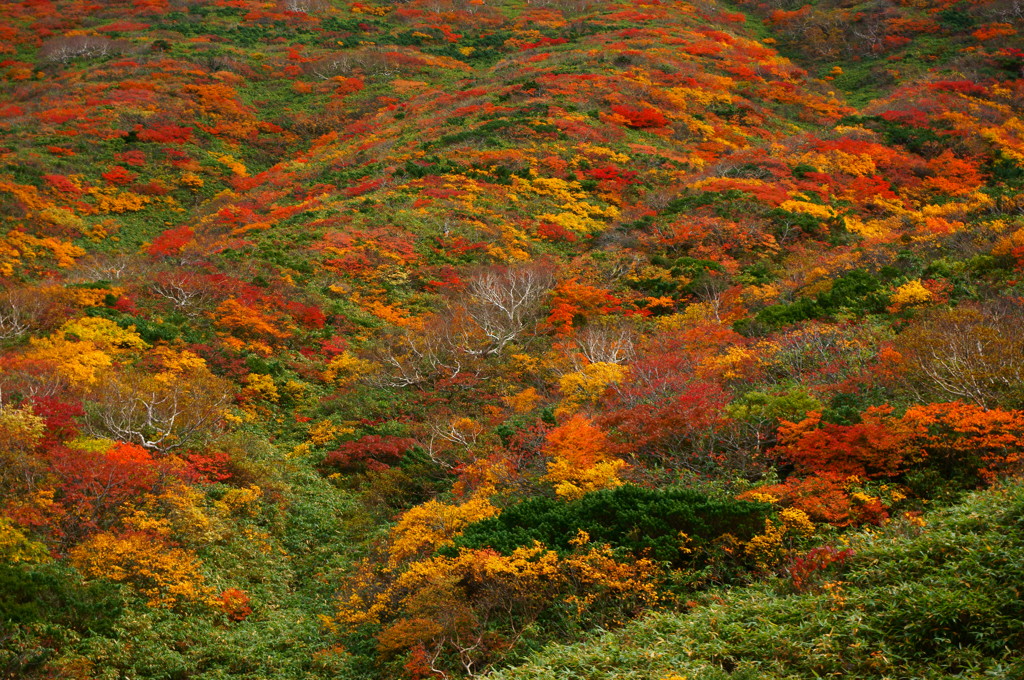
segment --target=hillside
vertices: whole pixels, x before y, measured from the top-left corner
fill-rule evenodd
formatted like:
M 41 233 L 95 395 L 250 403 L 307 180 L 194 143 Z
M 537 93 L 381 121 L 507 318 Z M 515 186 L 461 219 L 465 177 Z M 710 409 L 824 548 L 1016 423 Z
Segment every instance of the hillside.
M 853 554 L 840 563 L 795 572 L 792 577 L 754 588 L 742 588 L 692 604 L 690 612 L 658 615 L 584 643 L 545 650 L 525 664 L 490 676 L 499 679 L 726 678 L 803 678 L 828 676 L 946 678 L 1018 677 L 1021 673 L 1022 618 L 1018 594 L 1008 585 L 1017 581 L 1022 557 L 1022 494 L 1019 485 L 980 494 L 921 523 L 897 523 L 883 530 L 848 536 L 842 547 Z
M 867 527 L 882 527 L 887 561 L 921 538 L 910 527 L 973 492 L 1019 474 L 1024 446 L 1024 82 L 1020 8 L 1004 0 L 786 3 L 422 0 L 370 3 L 329 0 L 23 0 L 0 8 L 0 677 L 46 678 L 418 678 L 478 676 L 517 663 L 548 664 L 536 651 L 662 612 L 636 626 L 693 626 L 708 601 L 730 616 L 795 616 L 825 595 L 775 596 L 796 565 L 835 557 Z M 926 675 L 1002 668 L 1002 648 L 977 648 L 970 659 L 908 659 Z M 876 597 L 863 557 L 850 557 L 850 599 Z M 770 668 L 785 678 L 832 671 L 841 660 L 826 649 L 818 668 Z

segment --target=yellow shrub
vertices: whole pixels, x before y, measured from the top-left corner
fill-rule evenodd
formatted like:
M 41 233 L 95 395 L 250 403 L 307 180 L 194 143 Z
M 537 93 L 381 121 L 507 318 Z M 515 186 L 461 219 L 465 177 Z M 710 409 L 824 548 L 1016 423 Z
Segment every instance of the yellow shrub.
M 105 532 L 94 536 L 71 551 L 70 560 L 87 578 L 104 578 L 124 583 L 147 599 L 147 605 L 154 607 L 170 607 L 187 602 L 210 603 L 214 591 L 206 585 L 201 569 L 201 563 L 191 551 L 167 545 L 152 534 L 137 533 L 121 535 Z

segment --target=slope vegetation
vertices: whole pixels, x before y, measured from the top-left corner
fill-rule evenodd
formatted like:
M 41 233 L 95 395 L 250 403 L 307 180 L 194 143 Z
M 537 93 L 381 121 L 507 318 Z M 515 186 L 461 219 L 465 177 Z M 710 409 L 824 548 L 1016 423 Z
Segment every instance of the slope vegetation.
M 416 0 L 378 3 L 317 0 L 25 0 L 0 7 L 0 602 L 0 675 L 37 678 L 446 677 L 482 675 L 555 641 L 571 641 L 655 610 L 678 611 L 715 591 L 846 558 L 836 538 L 848 530 L 906 520 L 1019 472 L 1024 451 L 1024 125 L 1018 17 L 1011 2 L 813 3 L 806 7 L 698 2 Z M 998 668 L 1003 652 L 982 647 L 962 668 Z
M 757 587 L 741 588 L 694 603 L 688 613 L 657 615 L 584 643 L 545 650 L 521 666 L 493 674 L 493 678 L 585 678 L 596 680 L 623 678 L 798 678 L 846 676 L 868 679 L 890 677 L 941 678 L 1017 677 L 1022 671 L 1019 649 L 1024 642 L 1020 599 L 1014 586 L 1024 555 L 1024 495 L 1019 484 L 975 495 L 964 503 L 914 523 L 896 523 L 883 530 L 848 536 L 842 547 L 853 554 L 847 560 L 815 569 L 793 569 L 789 577 Z

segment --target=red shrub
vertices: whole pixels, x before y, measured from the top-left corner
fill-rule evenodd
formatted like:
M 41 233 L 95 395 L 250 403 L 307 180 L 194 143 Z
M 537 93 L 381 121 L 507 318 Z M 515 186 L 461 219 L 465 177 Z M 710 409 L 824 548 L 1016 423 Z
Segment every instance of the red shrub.
M 655 108 L 647 106 L 636 107 L 624 105 L 613 105 L 611 108 L 614 113 L 626 119 L 628 127 L 641 129 L 663 127 L 667 124 L 667 120 L 663 114 Z
M 187 226 L 182 226 L 176 228 L 168 229 L 154 239 L 148 250 L 148 254 L 159 257 L 179 254 L 184 247 L 194 238 L 194 230 Z
M 135 180 L 137 175 L 131 172 L 122 166 L 112 166 L 108 171 L 100 174 L 108 183 L 120 186 L 129 184 Z
M 250 599 L 246 592 L 237 588 L 230 588 L 225 590 L 218 596 L 217 600 L 219 608 L 233 621 L 242 621 L 252 614 L 252 609 L 250 605 Z
M 341 471 L 352 472 L 364 470 L 384 470 L 398 463 L 416 443 L 413 439 L 384 435 L 367 435 L 356 441 L 346 442 L 327 455 L 324 461 L 324 465 L 337 468 Z
M 841 565 L 854 554 L 852 549 L 839 550 L 831 546 L 820 546 L 814 548 L 804 555 L 796 558 L 788 569 L 794 589 L 798 592 L 805 592 L 811 588 L 818 577 L 830 566 L 836 564 Z

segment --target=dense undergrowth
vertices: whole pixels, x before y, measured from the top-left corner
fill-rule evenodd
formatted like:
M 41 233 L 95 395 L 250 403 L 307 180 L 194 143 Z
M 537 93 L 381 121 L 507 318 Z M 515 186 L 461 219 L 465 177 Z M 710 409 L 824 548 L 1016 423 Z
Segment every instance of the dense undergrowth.
M 583 643 L 544 650 L 517 668 L 494 673 L 493 678 L 609 678 L 808 678 L 817 677 L 1012 678 L 1022 673 L 1019 650 L 1024 643 L 1024 619 L 1017 584 L 1024 554 L 1024 495 L 1018 481 L 1004 487 L 976 494 L 960 504 L 928 516 L 928 521 L 896 522 L 883 529 L 843 536 L 840 547 L 853 553 L 846 560 L 819 568 L 798 579 L 799 570 L 759 585 L 714 594 L 690 603 L 689 612 L 656 615 Z
M 25 0 L 0 7 L 0 676 L 16 678 L 164 678 L 457 677 L 546 660 L 537 650 L 665 611 L 625 631 L 662 630 L 657 663 L 626 657 L 609 674 L 775 673 L 779 676 L 1014 673 L 1003 647 L 1020 643 L 1005 562 L 937 551 L 939 541 L 991 541 L 948 505 L 1020 472 L 1024 448 L 1024 91 L 1019 8 L 1011 1 L 765 3 L 429 0 L 371 3 L 324 0 Z M 948 581 L 954 560 L 988 570 L 985 605 Z M 980 522 L 1011 522 L 991 498 L 1017 499 L 1013 486 L 970 501 Z M 855 635 L 866 642 L 848 653 L 822 630 Z M 674 649 L 705 649 L 675 669 Z M 804 662 L 788 644 L 813 638 Z

